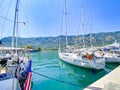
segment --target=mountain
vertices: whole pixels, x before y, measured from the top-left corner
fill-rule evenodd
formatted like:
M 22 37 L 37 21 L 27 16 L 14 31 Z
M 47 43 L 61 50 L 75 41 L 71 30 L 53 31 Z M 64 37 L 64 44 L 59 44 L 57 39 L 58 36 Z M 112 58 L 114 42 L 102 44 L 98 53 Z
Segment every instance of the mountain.
M 50 48 L 53 49 L 57 49 L 59 44 L 59 40 L 60 36 L 56 36 L 58 37 L 41 37 L 25 38 L 18 38 L 19 42 L 18 41 L 19 47 L 24 46 L 30 45 L 31 46 L 34 48 L 39 46 L 44 49 L 44 48 L 46 49 Z M 120 31 L 116 31 L 118 32 L 109 32 L 105 33 L 105 32 L 100 33 L 92 34 L 92 41 L 94 46 L 100 46 L 110 44 L 114 42 L 116 39 L 119 43 L 120 41 Z M 5 37 L 1 39 L 3 43 L 4 46 L 10 46 L 11 44 L 12 37 Z M 76 41 L 76 36 L 68 36 L 68 44 L 70 45 L 74 45 Z M 86 34 L 85 37 L 85 44 L 88 46 L 90 46 L 90 34 Z M 65 37 L 63 34 L 61 37 L 61 44 L 63 48 L 65 45 Z M 82 44 L 82 35 L 78 35 L 80 36 L 77 36 L 77 40 L 80 40 L 78 41 L 76 42 L 80 44 L 81 42 Z

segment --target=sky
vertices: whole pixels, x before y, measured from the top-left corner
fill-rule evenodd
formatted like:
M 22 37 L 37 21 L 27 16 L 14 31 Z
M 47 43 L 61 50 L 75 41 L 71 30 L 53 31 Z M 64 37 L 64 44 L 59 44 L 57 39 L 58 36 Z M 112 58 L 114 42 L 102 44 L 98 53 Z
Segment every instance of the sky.
M 82 15 L 81 10 L 81 6 L 83 6 L 84 22 L 84 34 L 90 33 L 90 32 L 94 33 L 105 32 L 109 32 L 120 31 L 120 4 L 119 6 L 120 0 L 66 0 L 66 4 L 67 10 L 66 9 L 67 16 L 66 14 L 67 20 L 67 31 L 68 35 L 72 35 L 83 34 L 83 30 L 79 29 L 79 25 L 81 21 L 81 17 Z M 61 23 L 63 23 L 62 20 L 63 10 L 64 0 L 20 0 L 19 9 L 19 21 L 20 23 L 19 23 L 18 36 L 23 37 L 46 37 L 53 36 L 51 37 L 62 35 L 60 34 L 65 35 L 65 30 L 62 30 L 62 33 L 61 30 Z M 0 38 L 2 38 L 8 36 L 12 36 L 13 31 L 13 27 L 14 13 L 16 0 L 0 0 Z M 92 27 L 92 31 L 90 31 L 89 26 L 89 21 L 91 18 Z M 89 17 L 89 13 L 88 15 L 89 10 L 91 10 L 91 17 Z

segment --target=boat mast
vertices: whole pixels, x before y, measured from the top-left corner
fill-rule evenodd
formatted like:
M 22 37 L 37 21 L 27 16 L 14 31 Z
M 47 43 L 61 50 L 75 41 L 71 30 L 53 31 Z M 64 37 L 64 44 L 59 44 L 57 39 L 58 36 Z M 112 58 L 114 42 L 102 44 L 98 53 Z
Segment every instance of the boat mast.
M 81 11 L 82 15 L 81 16 L 82 28 L 83 36 L 82 34 L 83 40 L 83 48 L 85 48 L 85 43 L 84 30 L 84 15 L 83 6 L 81 6 Z
M 67 37 L 67 18 L 66 14 L 67 16 L 66 9 L 66 0 L 64 0 L 64 2 L 62 14 L 61 23 L 61 27 L 60 31 L 62 31 L 62 29 L 65 29 L 65 37 L 66 35 L 65 40 L 66 40 L 65 43 L 66 43 L 65 46 L 66 48 L 64 49 L 67 49 L 67 40 L 68 42 Z M 62 37 L 63 36 L 60 36 L 59 45 L 59 51 L 57 52 L 60 52 L 60 44 Z M 63 21 L 65 25 L 65 27 L 63 27 L 63 26 Z
M 90 43 L 91 47 L 93 47 L 92 40 L 92 23 L 91 12 L 91 8 L 89 11 L 89 21 L 90 33 Z
M 16 29 L 16 46 L 15 47 L 17 48 L 18 47 L 18 14 L 17 12 L 17 16 L 16 19 L 17 17 L 16 24 L 17 22 Z M 16 50 L 16 53 L 18 53 L 17 49 Z
M 60 33 L 61 33 L 63 28 L 63 24 L 64 12 L 64 4 L 62 10 L 61 20 Z M 58 52 L 62 51 L 61 50 L 61 45 L 62 35 L 60 35 L 59 43 L 59 47 Z
M 65 32 L 66 36 L 66 50 L 67 48 L 68 41 L 67 36 L 67 19 L 66 6 L 66 0 L 65 0 L 64 9 L 64 14 L 65 18 L 64 16 L 65 20 L 65 24 L 66 34 Z
M 14 47 L 15 35 L 16 27 L 16 23 L 19 23 L 17 22 L 18 12 L 19 4 L 19 0 L 17 0 L 16 3 L 15 11 L 14 22 L 13 32 L 12 41 L 12 49 Z

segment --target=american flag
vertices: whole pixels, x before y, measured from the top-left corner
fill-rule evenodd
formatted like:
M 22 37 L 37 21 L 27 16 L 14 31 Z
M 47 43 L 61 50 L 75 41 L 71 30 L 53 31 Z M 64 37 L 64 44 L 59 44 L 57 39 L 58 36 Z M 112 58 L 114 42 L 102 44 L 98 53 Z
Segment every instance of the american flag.
M 24 83 L 24 90 L 31 90 L 31 80 L 32 74 L 31 69 L 32 61 L 30 59 L 28 66 L 26 70 L 28 74 L 26 79 Z

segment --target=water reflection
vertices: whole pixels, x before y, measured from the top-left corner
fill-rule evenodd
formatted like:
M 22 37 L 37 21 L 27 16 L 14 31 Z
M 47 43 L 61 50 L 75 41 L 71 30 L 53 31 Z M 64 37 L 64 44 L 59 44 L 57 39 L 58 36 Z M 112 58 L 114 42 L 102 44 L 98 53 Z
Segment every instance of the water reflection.
M 78 84 L 82 84 L 82 85 L 86 86 L 97 80 L 99 78 L 105 75 L 106 72 L 103 70 L 95 70 L 94 69 L 94 74 L 92 69 L 90 69 L 84 68 L 71 65 L 65 62 L 61 61 L 60 62 L 60 67 L 64 69 L 66 69 L 68 75 L 71 80 L 71 78 L 76 81 L 77 81 Z

